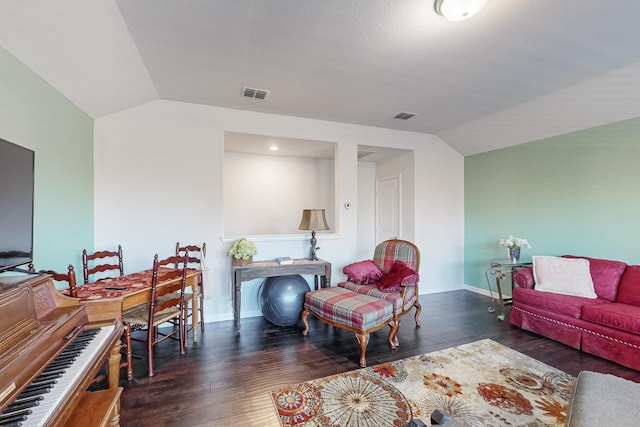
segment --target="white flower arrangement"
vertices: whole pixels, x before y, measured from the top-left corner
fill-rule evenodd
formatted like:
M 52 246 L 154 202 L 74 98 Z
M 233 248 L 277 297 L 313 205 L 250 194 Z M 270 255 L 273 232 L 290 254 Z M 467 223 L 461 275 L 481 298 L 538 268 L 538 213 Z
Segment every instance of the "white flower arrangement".
M 258 252 L 257 246 L 252 242 L 244 238 L 241 238 L 233 244 L 231 248 L 228 253 L 229 256 L 232 256 L 237 259 L 247 260 L 254 255 L 256 255 Z
M 506 247 L 512 249 L 524 247 L 531 248 L 531 246 L 525 238 L 520 238 L 514 237 L 510 235 L 507 239 L 499 239 L 499 247 Z

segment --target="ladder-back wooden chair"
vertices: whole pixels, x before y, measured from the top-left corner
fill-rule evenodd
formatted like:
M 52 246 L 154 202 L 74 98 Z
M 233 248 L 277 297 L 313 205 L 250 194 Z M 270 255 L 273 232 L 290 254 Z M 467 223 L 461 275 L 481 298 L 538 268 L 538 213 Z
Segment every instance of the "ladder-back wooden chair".
M 68 268 L 66 273 L 59 273 L 53 270 L 41 270 L 38 272 L 51 275 L 54 281 L 62 282 L 66 282 L 68 285 L 68 295 L 72 297 L 77 298 L 77 288 L 76 276 L 75 271 L 73 265 L 69 264 Z
M 119 244 L 117 250 L 113 251 L 103 250 L 89 254 L 85 248 L 82 253 L 83 273 L 84 284 L 88 284 L 90 276 L 101 273 L 117 271 L 120 276 L 124 276 L 122 248 Z M 98 280 L 104 279 L 109 276 L 101 275 Z
M 197 315 L 201 331 L 205 331 L 204 314 L 204 300 L 203 271 L 206 254 L 206 242 L 201 245 L 203 246 L 191 245 L 181 246 L 179 242 L 177 242 L 175 252 L 176 256 L 182 256 L 186 253 L 188 253 L 188 268 L 194 268 L 200 270 L 201 273 L 198 279 L 198 292 L 194 295 L 190 295 L 190 292 L 186 292 L 185 299 L 188 303 L 193 298 L 198 298 L 199 300 L 198 309 L 199 313 L 192 313 L 189 315 Z M 188 304 L 188 310 L 191 310 L 191 306 Z
M 126 310 L 123 314 L 123 321 L 125 328 L 125 334 L 126 356 L 128 369 L 127 376 L 130 381 L 133 377 L 133 362 L 132 341 L 145 342 L 147 349 L 148 376 L 154 376 L 154 370 L 153 347 L 168 339 L 179 340 L 180 355 L 185 354 L 186 349 L 184 337 L 186 333 L 184 292 L 187 272 L 187 257 L 172 256 L 160 261 L 156 253 L 153 264 L 151 295 L 150 301 Z M 171 331 L 159 331 L 159 325 L 167 322 L 172 324 Z M 136 338 L 132 336 L 134 331 L 144 331 L 144 338 Z

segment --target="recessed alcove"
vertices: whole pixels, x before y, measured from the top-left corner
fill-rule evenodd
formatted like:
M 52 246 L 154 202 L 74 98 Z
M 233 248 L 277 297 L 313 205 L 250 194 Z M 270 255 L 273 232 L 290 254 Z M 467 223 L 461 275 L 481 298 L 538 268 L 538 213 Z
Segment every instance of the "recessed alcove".
M 336 185 L 335 172 L 336 142 L 299 139 L 231 132 L 225 132 L 224 154 L 223 190 L 224 236 L 261 236 L 309 234 L 298 229 L 303 209 L 325 209 L 327 219 L 330 229 L 329 233 L 336 233 L 335 206 Z M 271 151 L 270 147 L 279 147 Z

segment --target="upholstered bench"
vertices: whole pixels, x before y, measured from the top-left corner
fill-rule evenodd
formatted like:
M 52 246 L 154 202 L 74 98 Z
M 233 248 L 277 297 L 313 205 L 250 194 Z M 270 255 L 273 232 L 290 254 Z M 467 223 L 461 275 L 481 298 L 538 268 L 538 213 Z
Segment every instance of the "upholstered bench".
M 302 335 L 307 336 L 309 328 L 307 318 L 310 313 L 330 325 L 355 332 L 356 337 L 360 345 L 360 366 L 365 367 L 366 363 L 365 355 L 371 332 L 378 330 L 388 324 L 390 328 L 388 340 L 392 349 L 396 349 L 396 335 L 398 330 L 397 323 L 393 321 L 393 307 L 390 302 L 377 298 L 355 292 L 339 287 L 329 287 L 306 293 L 304 307 L 301 319 L 305 327 Z

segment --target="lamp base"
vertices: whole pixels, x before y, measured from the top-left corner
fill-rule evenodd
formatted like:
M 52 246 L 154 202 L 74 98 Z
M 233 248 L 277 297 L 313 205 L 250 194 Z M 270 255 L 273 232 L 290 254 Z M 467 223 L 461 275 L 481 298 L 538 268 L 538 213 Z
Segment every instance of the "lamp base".
M 316 250 L 320 248 L 316 247 L 317 242 L 316 235 L 315 231 L 312 231 L 312 236 L 310 240 L 310 254 L 308 258 L 307 257 L 308 260 L 317 261 L 318 259 L 317 255 L 316 254 Z

